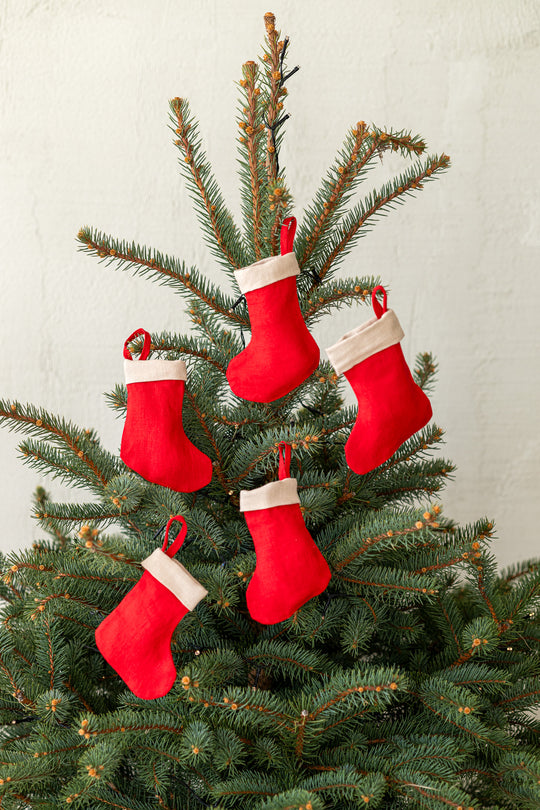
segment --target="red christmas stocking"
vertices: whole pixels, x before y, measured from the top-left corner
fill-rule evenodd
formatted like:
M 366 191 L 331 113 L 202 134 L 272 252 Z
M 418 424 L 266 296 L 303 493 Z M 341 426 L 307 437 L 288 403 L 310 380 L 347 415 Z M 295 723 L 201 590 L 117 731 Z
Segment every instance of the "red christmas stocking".
M 122 437 L 120 455 L 126 465 L 150 482 L 181 492 L 191 492 L 206 486 L 211 480 L 213 471 L 211 459 L 200 451 L 186 436 L 182 422 L 182 406 L 187 370 L 183 360 L 147 360 L 150 348 L 150 334 L 143 329 L 137 329 L 126 341 L 124 349 L 124 365 L 128 396 L 126 420 Z M 133 360 L 127 344 L 137 335 L 144 335 L 144 344 L 139 360 Z
M 247 604 L 251 617 L 262 624 L 273 624 L 281 622 L 288 618 L 305 603 L 322 592 L 330 581 L 331 573 L 327 563 L 307 530 L 301 513 L 296 479 L 289 477 L 291 448 L 289 444 L 280 443 L 279 481 L 273 482 L 251 491 L 241 491 L 240 496 L 240 510 L 245 513 L 245 518 L 255 546 L 257 561 L 255 570 L 247 589 Z
M 326 350 L 332 364 L 338 374 L 343 373 L 351 385 L 358 400 L 358 414 L 345 448 L 347 464 L 355 473 L 364 474 L 387 461 L 400 445 L 426 424 L 432 416 L 432 409 L 428 398 L 414 381 L 404 358 L 400 342 L 404 335 L 395 313 L 387 308 L 387 297 L 385 289 L 380 286 L 373 291 L 372 300 L 375 316 L 366 323 L 347 333 L 335 344 Z M 376 294 L 380 289 L 383 294 L 383 306 L 377 301 Z
M 266 258 L 235 273 L 241 291 L 246 297 L 252 334 L 250 344 L 228 364 L 227 377 L 232 391 L 238 396 L 253 402 L 271 402 L 288 394 L 303 382 L 318 366 L 320 354 L 319 348 L 307 328 L 300 309 L 296 287 L 296 276 L 301 272 L 292 249 L 296 220 L 289 217 L 282 226 L 281 237 L 281 255 Z
M 183 516 L 175 516 L 168 521 L 162 550 L 157 549 L 140 564 L 145 570 L 140 580 L 129 592 L 115 609 L 96 629 L 95 636 L 98 648 L 104 657 L 136 696 L 143 699 L 152 699 L 164 696 L 170 691 L 176 678 L 176 672 L 171 653 L 171 640 L 173 632 L 186 613 L 194 609 L 200 600 L 208 594 L 205 588 L 177 561 L 172 558 L 182 545 L 187 529 Z M 179 521 L 184 525 L 171 546 L 167 548 L 170 526 L 175 521 Z

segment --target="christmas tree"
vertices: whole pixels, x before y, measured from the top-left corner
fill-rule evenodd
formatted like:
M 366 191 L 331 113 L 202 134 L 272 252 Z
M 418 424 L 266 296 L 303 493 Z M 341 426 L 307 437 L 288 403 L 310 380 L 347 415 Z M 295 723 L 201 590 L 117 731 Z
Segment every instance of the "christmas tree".
M 376 320 L 387 313 L 374 293 L 384 279 L 339 277 L 340 262 L 379 217 L 449 168 L 446 154 L 428 156 L 421 137 L 360 122 L 352 127 L 310 206 L 303 213 L 293 248 L 301 272 L 294 276 L 302 318 L 288 309 L 284 320 L 259 324 L 273 304 L 266 298 L 257 311 L 238 271 L 275 256 L 288 263 L 293 239 L 293 199 L 279 155 L 286 123 L 287 84 L 297 69 L 287 69 L 288 38 L 282 40 L 269 13 L 262 59 L 242 65 L 239 135 L 242 224 L 236 224 L 219 190 L 187 100 L 171 101 L 171 123 L 180 163 L 207 243 L 224 272 L 224 291 L 182 261 L 85 227 L 78 234 L 81 250 L 119 269 L 145 275 L 185 296 L 192 334 L 137 334 L 126 344 L 127 369 L 175 367 L 178 377 L 151 380 L 158 393 L 169 389 L 183 416 L 148 409 L 133 422 L 126 386 L 118 385 L 108 398 L 113 410 L 131 420 L 120 458 L 104 450 L 95 434 L 33 405 L 0 401 L 1 421 L 27 435 L 20 447 L 28 465 L 88 492 L 88 503 L 52 503 L 43 488 L 36 492 L 35 515 L 49 539 L 1 560 L 0 716 L 1 720 L 0 808 L 48 810 L 67 805 L 92 808 L 259 808 L 263 810 L 315 810 L 358 807 L 487 810 L 540 807 L 539 723 L 533 713 L 540 696 L 539 561 L 528 561 L 500 574 L 488 547 L 494 526 L 486 519 L 462 528 L 443 515 L 436 498 L 454 469 L 448 460 L 434 456 L 444 432 L 433 422 L 412 433 L 382 464 L 375 455 L 387 431 L 361 422 L 361 408 L 344 404 L 350 368 L 336 374 L 336 352 L 312 369 L 313 351 L 306 328 L 343 307 L 374 303 Z M 154 625 L 143 628 L 150 562 L 165 538 L 179 551 L 192 598 L 177 612 L 154 590 Z M 250 504 L 277 486 L 300 493 L 282 505 L 306 542 L 295 570 L 289 561 L 289 518 L 278 521 L 265 548 L 254 549 L 258 530 Z M 390 151 L 404 157 L 404 171 L 360 201 L 352 198 L 368 172 Z M 425 352 L 413 363 L 414 391 L 429 392 L 437 370 L 434 358 Z M 383 384 L 384 414 L 401 410 L 402 390 Z M 155 435 L 176 437 L 140 475 Z M 353 470 L 371 435 L 378 436 L 367 472 Z M 287 342 L 288 329 L 306 348 L 297 359 Z M 306 377 L 284 395 L 279 387 L 295 372 Z M 171 643 L 159 629 L 179 622 Z M 170 455 L 180 447 L 188 461 L 184 468 Z M 245 353 L 245 330 L 251 330 L 251 354 Z M 143 689 L 163 694 L 151 700 L 140 696 Z M 374 364 L 359 397 L 378 372 Z M 309 355 L 307 372 L 297 369 Z

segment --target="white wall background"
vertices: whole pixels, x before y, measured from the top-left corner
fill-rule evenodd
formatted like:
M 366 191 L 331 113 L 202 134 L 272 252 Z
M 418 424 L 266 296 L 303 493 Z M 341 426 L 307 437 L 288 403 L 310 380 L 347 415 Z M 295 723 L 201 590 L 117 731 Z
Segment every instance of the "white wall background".
M 502 564 L 539 553 L 536 526 L 539 470 L 539 341 L 540 175 L 538 154 L 540 38 L 540 4 L 534 0 L 384 1 L 274 0 L 279 29 L 291 37 L 290 61 L 303 69 L 290 81 L 286 147 L 283 154 L 299 213 L 309 201 L 349 127 L 359 119 L 422 133 L 432 151 L 451 154 L 453 169 L 379 224 L 350 257 L 343 271 L 378 272 L 392 289 L 391 301 L 406 332 L 404 350 L 411 359 L 419 350 L 433 350 L 440 363 L 439 383 L 433 402 L 437 421 L 448 430 L 445 453 L 457 463 L 459 472 L 443 498 L 446 513 L 463 522 L 488 514 L 499 528 L 494 548 Z M 152 0 L 0 0 L 0 256 L 2 280 L 0 299 L 0 395 L 42 405 L 84 426 L 95 426 L 109 449 L 117 450 L 123 425 L 106 406 L 102 394 L 122 379 L 121 347 L 132 328 L 188 330 L 182 300 L 166 289 L 108 269 L 76 251 L 75 234 L 83 223 L 178 255 L 216 277 L 219 271 L 203 244 L 178 170 L 167 124 L 168 98 L 187 96 L 199 118 L 209 156 L 232 208 L 240 209 L 235 173 L 236 89 L 242 62 L 258 56 L 267 4 L 242 0 Z M 0 544 L 5 550 L 27 545 L 41 534 L 29 515 L 31 494 L 40 479 L 17 459 L 18 435 L 0 431 Z M 316 333 L 323 347 L 369 316 L 366 307 L 340 315 Z M 65 497 L 57 483 L 46 483 L 55 496 Z

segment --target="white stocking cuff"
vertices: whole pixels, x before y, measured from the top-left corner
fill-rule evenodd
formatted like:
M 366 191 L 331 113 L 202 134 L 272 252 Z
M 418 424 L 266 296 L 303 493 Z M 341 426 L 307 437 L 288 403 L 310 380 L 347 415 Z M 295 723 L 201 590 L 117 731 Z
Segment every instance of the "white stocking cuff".
M 325 350 L 337 374 L 341 374 L 369 357 L 382 350 L 400 342 L 404 336 L 403 330 L 393 310 L 387 310 L 380 318 L 374 317 L 360 326 L 347 333 L 334 345 Z
M 295 504 L 299 504 L 300 501 L 297 490 L 297 479 L 289 477 L 279 481 L 275 481 L 253 490 L 245 491 L 240 491 L 240 511 L 252 511 L 269 508 L 282 505 Z
M 247 267 L 235 271 L 236 279 L 242 294 L 261 288 L 288 277 L 299 275 L 300 269 L 295 254 L 291 252 L 287 254 L 265 258 Z
M 167 380 L 187 380 L 187 375 L 186 363 L 182 360 L 177 360 L 173 361 L 161 359 L 149 360 L 132 360 L 124 359 L 124 366 L 126 384 L 134 383 Z
M 170 591 L 191 611 L 208 593 L 204 587 L 191 575 L 181 563 L 170 557 L 158 548 L 148 557 L 141 562 L 142 567 L 146 570 L 165 587 Z

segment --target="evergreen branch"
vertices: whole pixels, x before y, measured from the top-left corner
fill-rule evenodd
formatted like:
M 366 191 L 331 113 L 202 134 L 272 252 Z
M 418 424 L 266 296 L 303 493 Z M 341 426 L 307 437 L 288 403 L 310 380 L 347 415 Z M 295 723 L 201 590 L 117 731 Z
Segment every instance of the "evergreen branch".
M 274 214 L 270 231 L 270 236 L 271 254 L 272 256 L 280 254 L 280 237 L 282 221 L 289 212 L 287 209 L 282 212 L 279 205 L 271 201 L 270 210 L 274 205 Z M 276 186 L 273 190 L 275 190 L 281 187 Z
M 468 714 L 461 715 L 466 719 L 470 718 L 468 726 L 463 722 L 460 723 L 450 717 L 447 712 L 443 713 L 440 709 L 430 705 L 429 698 L 424 697 L 413 692 L 410 693 L 419 698 L 426 709 L 442 718 L 445 722 L 449 723 L 465 734 L 470 736 L 481 745 L 488 743 L 501 751 L 509 750 L 510 739 L 502 732 L 498 729 L 489 729 L 485 727 L 478 720 L 473 724 L 474 719 Z M 463 713 L 465 708 L 470 708 L 469 706 L 461 707 Z
M 529 710 L 531 707 L 540 702 L 540 688 L 534 688 L 524 692 L 524 683 L 517 683 L 512 689 L 512 693 L 494 704 L 496 706 L 507 706 L 523 701 L 523 705 L 518 705 L 517 709 Z M 538 686 L 538 677 L 528 679 L 527 684 L 531 686 Z M 509 710 L 515 710 L 516 706 L 511 706 Z M 528 700 L 532 697 L 534 700 Z
M 55 680 L 54 676 L 55 672 L 55 665 L 52 647 L 51 635 L 50 630 L 50 623 L 48 617 L 43 617 L 43 624 L 45 628 L 45 636 L 47 640 L 47 648 L 49 659 L 50 669 L 49 667 L 50 681 L 50 690 L 54 689 L 55 684 Z
M 48 474 L 53 470 L 53 477 L 60 477 L 64 483 L 77 487 L 88 486 L 95 490 L 95 477 L 85 474 L 86 468 L 81 465 L 80 471 L 70 466 L 65 454 L 57 451 L 44 442 L 25 441 L 18 446 L 25 462 L 35 468 Z
M 78 734 L 86 739 L 115 734 L 125 735 L 126 734 L 146 732 L 154 730 L 181 736 L 185 731 L 185 726 L 180 718 L 157 709 L 155 721 L 149 722 L 141 722 L 141 718 L 134 712 L 119 712 L 106 715 L 94 715 L 81 719 Z M 171 724 L 173 720 L 178 720 L 177 725 Z
M 49 770 L 42 772 L 33 772 L 30 774 L 19 777 L 11 778 L 8 784 L 12 787 L 31 780 L 35 780 L 38 781 L 50 779 L 51 775 Z M 12 795 L 20 801 L 28 801 L 28 797 L 23 794 L 13 793 Z M 32 803 L 27 803 L 24 807 L 31 807 Z M 34 802 L 33 798 L 29 800 L 29 802 Z
M 175 97 L 169 104 L 172 112 L 171 119 L 175 133 L 180 138 L 174 142 L 184 156 L 179 162 L 182 170 L 193 193 L 192 197 L 202 229 L 206 236 L 206 241 L 212 252 L 230 275 L 234 277 L 232 271 L 246 265 L 246 259 L 241 248 L 242 243 L 241 234 L 224 202 L 222 194 L 212 173 L 211 165 L 202 149 L 198 131 L 198 125 L 190 112 L 187 100 Z
M 377 806 L 385 791 L 385 777 L 380 773 L 366 773 L 347 764 L 338 768 L 329 767 L 315 776 L 301 781 L 300 786 L 311 791 L 316 794 L 321 793 L 329 793 L 331 804 L 323 806 L 338 807 L 352 807 L 365 806 L 374 799 Z
M 78 534 L 80 539 L 84 540 L 84 550 L 96 554 L 101 555 L 115 562 L 135 567 L 140 569 L 140 563 L 122 553 L 110 551 L 103 547 L 103 541 L 98 538 L 98 530 L 90 527 L 88 524 L 82 526 Z M 83 549 L 80 545 L 77 548 Z
M 506 585 L 513 581 L 525 576 L 527 576 L 540 570 L 540 560 L 535 559 L 515 563 L 508 567 L 506 571 L 503 571 L 500 578 L 500 583 Z
M 440 491 L 445 480 L 451 477 L 454 469 L 450 462 L 442 458 L 436 458 L 416 464 L 407 466 L 406 470 L 409 476 L 409 481 L 403 483 L 397 470 L 393 470 L 391 475 L 387 475 L 382 481 L 376 483 L 374 488 L 378 496 L 391 500 L 401 500 L 410 501 L 423 492 L 431 496 Z
M 357 302 L 363 303 L 370 298 L 373 290 L 379 283 L 380 279 L 372 277 L 366 277 L 361 279 L 355 278 L 325 284 L 319 291 L 317 296 L 311 293 L 311 297 L 306 297 L 302 304 L 303 313 L 306 324 L 313 325 L 319 318 L 335 309 L 340 309 L 343 305 L 350 306 Z
M 220 317 L 203 306 L 200 301 L 192 301 L 189 309 L 189 313 L 196 332 L 203 337 L 204 342 L 212 344 L 216 343 L 226 355 L 230 352 L 230 356 L 227 359 L 227 365 L 230 358 L 236 353 L 233 347 L 239 346 L 239 342 L 236 331 L 232 333 L 228 330 L 222 330 L 222 325 L 220 321 Z M 239 323 L 240 334 L 244 328 L 248 328 L 247 313 L 245 322 Z
M 414 380 L 425 393 L 431 393 L 433 389 L 438 368 L 437 362 L 431 353 L 427 352 L 417 354 L 413 374 Z
M 332 698 L 314 710 L 306 716 L 306 720 L 316 720 L 320 714 L 326 712 L 337 704 L 359 695 L 363 695 L 367 696 L 368 693 L 373 692 L 380 698 L 384 691 L 393 692 L 399 688 L 398 684 L 399 678 L 396 674 L 396 679 L 390 682 L 377 683 L 376 685 L 355 685 L 341 691 Z M 369 705 L 371 709 L 377 706 L 377 700 L 373 703 Z
M 233 780 L 226 781 L 218 784 L 214 787 L 214 795 L 222 800 L 234 799 L 236 797 L 251 797 L 272 796 L 279 792 L 280 786 L 275 778 L 265 777 L 258 773 L 252 773 L 244 770 L 242 774 Z
M 279 33 L 275 28 L 275 16 L 270 12 L 264 15 L 265 26 L 267 34 L 268 49 L 263 56 L 263 60 L 270 69 L 263 74 L 266 80 L 267 88 L 265 101 L 266 111 L 267 140 L 266 149 L 266 166 L 268 185 L 276 185 L 279 171 L 278 155 L 275 140 L 274 127 L 283 104 L 280 100 L 281 95 L 282 61 L 279 54 L 285 53 L 285 42 L 279 42 Z M 277 254 L 279 250 L 273 249 L 271 254 Z M 277 247 L 272 241 L 272 248 Z
M 464 807 L 463 801 L 468 800 L 468 794 L 461 792 L 459 796 L 450 798 L 436 792 L 436 788 L 423 785 L 419 785 L 406 780 L 400 780 L 393 776 L 391 783 L 397 793 L 404 796 L 408 800 L 412 799 L 417 802 L 428 808 L 432 808 L 434 800 L 443 804 L 456 810 L 459 806 Z M 427 802 L 422 801 L 420 797 L 427 800 Z M 402 788 L 412 788 L 407 791 Z M 428 793 L 427 790 L 432 791 Z M 401 786 L 401 789 L 397 786 Z
M 283 125 L 290 115 L 281 113 L 288 91 L 285 83 L 300 69 L 297 67 L 285 74 L 285 56 L 289 42 L 289 37 L 279 42 L 279 33 L 275 28 L 275 16 L 270 12 L 264 16 L 268 45 L 263 54 L 262 61 L 261 82 L 265 89 L 263 95 L 263 106 L 265 110 L 264 123 L 266 127 L 266 149 L 259 159 L 265 163 L 268 195 L 268 211 L 270 218 L 265 231 L 265 242 L 271 255 L 278 255 L 280 251 L 280 229 L 283 218 L 288 215 L 292 201 L 291 196 L 279 167 L 279 154 L 283 138 Z
M 342 575 L 337 575 L 340 581 L 358 586 L 381 589 L 389 596 L 392 591 L 402 592 L 411 594 L 436 595 L 437 589 L 420 584 L 422 577 L 418 577 L 418 584 L 409 584 L 399 581 L 402 577 L 400 571 L 387 569 L 379 569 L 372 572 L 380 576 L 372 578 L 360 579 L 353 577 L 346 577 Z
M 112 391 L 104 394 L 109 406 L 113 409 L 118 411 L 117 417 L 121 417 L 125 416 L 127 405 L 127 387 L 123 384 L 116 384 Z
M 32 666 L 32 664 L 28 658 L 19 650 L 17 648 L 13 647 L 12 649 L 12 653 L 16 655 L 28 666 Z
M 282 398 L 280 407 L 274 411 L 262 416 L 266 429 L 252 438 L 246 439 L 231 459 L 229 469 L 232 483 L 238 484 L 255 472 L 262 474 L 268 473 L 273 467 L 272 461 L 278 453 L 278 445 L 280 441 L 290 442 L 293 450 L 301 449 L 315 452 L 321 445 L 320 440 L 324 433 L 318 421 L 307 423 L 303 420 L 298 424 L 286 410 L 292 398 L 298 399 L 298 391 L 296 395 Z M 302 472 L 300 454 L 296 455 L 296 463 L 300 472 Z M 317 370 L 312 376 L 314 382 L 318 382 L 318 375 Z M 302 429 L 295 431 L 298 426 Z
M 464 553 L 464 559 L 480 558 L 478 551 L 481 547 L 481 542 L 486 540 L 492 536 L 494 527 L 492 523 L 486 519 L 481 519 L 473 524 L 462 527 L 457 526 L 451 523 L 449 526 L 441 527 L 446 531 L 448 536 L 456 547 L 460 547 L 464 544 L 477 554 Z
M 240 420 L 235 421 L 224 415 L 223 414 L 211 414 L 211 419 L 215 422 L 232 427 L 239 428 L 249 425 L 256 425 L 260 424 L 260 420 L 256 417 L 250 418 L 247 417 Z
M 323 810 L 328 807 L 323 801 L 310 790 L 295 787 L 290 790 L 281 791 L 270 798 L 262 801 L 255 806 L 252 810 L 305 810 Z
M 438 561 L 432 565 L 424 566 L 413 571 L 417 574 L 425 573 L 433 571 L 439 571 L 452 566 L 456 565 L 463 564 L 463 559 L 462 555 L 458 555 L 460 556 L 450 558 L 441 562 L 442 561 Z
M 86 748 L 85 743 L 79 743 L 77 744 L 58 748 L 54 748 L 48 751 L 44 751 L 34 752 L 34 757 L 43 757 L 56 755 L 67 752 L 80 750 Z
M 314 204 L 307 211 L 298 232 L 299 260 L 300 267 L 304 267 L 311 257 L 315 248 L 326 231 L 332 227 L 346 199 L 350 198 L 350 192 L 345 196 L 346 192 L 362 174 L 364 168 L 377 149 L 377 138 L 373 138 L 367 130 L 366 124 L 362 121 L 357 123 L 357 128 L 350 131 L 335 165 L 327 173 L 327 179 L 323 180 L 322 187 L 318 190 Z
M 256 87 L 257 67 L 256 62 L 248 61 L 242 67 L 243 79 L 239 81 L 241 86 L 245 91 L 245 106 L 242 113 L 246 117 L 240 119 L 239 126 L 244 134 L 240 136 L 240 142 L 245 150 L 247 158 L 247 174 L 241 173 L 243 207 L 246 241 L 254 248 L 250 258 L 259 261 L 263 256 L 262 220 L 264 215 L 263 190 L 265 186 L 264 170 L 260 160 L 261 147 L 264 129 L 261 119 L 260 88 Z
M 41 525 L 51 536 L 57 544 L 59 549 L 64 549 L 68 543 L 68 537 L 56 526 L 49 524 L 45 521 L 41 521 Z M 34 496 L 34 511 L 40 509 L 42 505 L 50 500 L 49 495 L 44 488 L 37 486 Z
M 438 444 L 443 441 L 444 430 L 433 423 L 430 424 L 415 434 L 402 445 L 390 459 L 378 468 L 381 473 L 397 465 L 409 462 L 415 457 L 423 454 L 434 445 Z M 441 471 L 443 475 L 448 473 L 453 466 L 449 463 Z
M 474 687 L 480 688 L 484 691 L 488 689 L 495 694 L 499 695 L 503 687 L 508 686 L 509 682 L 508 678 L 502 670 L 497 670 L 483 664 L 477 663 L 473 663 L 466 667 L 462 667 L 458 672 L 454 669 L 449 669 L 444 672 L 444 677 L 459 686 Z
M 44 505 L 45 512 L 41 509 L 37 509 L 34 514 L 36 518 L 41 521 L 50 521 L 53 523 L 68 523 L 77 524 L 81 522 L 87 523 L 98 522 L 108 523 L 118 521 L 125 519 L 129 520 L 129 516 L 139 512 L 140 506 L 124 512 L 121 507 L 111 512 L 103 511 L 103 505 L 93 503 L 77 504 L 60 504 L 48 501 Z
M 95 713 L 95 711 L 90 705 L 84 696 L 79 693 L 74 687 L 69 680 L 63 682 L 63 686 L 71 692 L 80 702 L 86 711 L 93 713 Z M 61 614 L 56 614 L 57 617 L 70 621 L 78 621 L 76 622 L 92 632 L 95 632 L 94 627 L 63 615 Z M 78 746 L 74 746 L 75 749 Z
M 382 541 L 388 542 L 388 538 L 397 538 L 416 534 L 428 527 L 433 526 L 437 527 L 439 523 L 436 523 L 430 514 L 429 517 L 422 520 L 417 520 L 412 526 L 408 526 L 401 530 L 390 530 L 375 536 L 363 538 L 362 543 L 359 548 L 338 563 L 334 565 L 334 572 L 337 574 L 353 562 L 367 551 L 371 549 Z M 396 541 L 392 539 L 392 544 Z
M 23 807 L 31 807 L 31 802 L 34 798 L 19 792 L 15 792 L 11 795 L 18 801 L 23 803 Z
M 486 590 L 483 565 L 480 561 L 477 565 L 477 576 L 478 588 L 481 596 L 487 607 L 492 618 L 499 628 L 501 624 L 491 600 L 490 599 Z
M 387 183 L 378 192 L 369 195 L 365 200 L 350 211 L 339 224 L 339 233 L 328 240 L 329 250 L 323 258 L 322 263 L 318 270 L 319 277 L 324 281 L 331 268 L 335 269 L 337 258 L 342 259 L 348 252 L 356 240 L 367 232 L 364 226 L 370 219 L 385 213 L 388 208 L 394 207 L 394 203 L 400 203 L 403 195 L 408 195 L 423 188 L 423 183 L 432 179 L 436 175 L 446 170 L 450 164 L 450 159 L 445 155 L 428 157 L 424 163 L 417 163 L 402 175 Z
M 134 803 L 128 800 L 126 797 L 122 798 L 117 791 L 114 795 L 114 801 L 94 793 L 91 797 L 92 802 L 95 802 L 110 807 L 116 808 L 116 810 L 140 810 L 145 806 L 139 803 Z M 68 796 L 65 801 L 69 800 L 73 801 L 74 798 L 78 798 L 81 794 L 79 793 L 73 796 Z M 120 797 L 122 801 L 129 801 L 128 805 L 119 803 Z
M 4 662 L 3 658 L 0 655 L 0 668 L 7 678 L 13 690 L 12 696 L 22 704 L 30 709 L 34 712 L 37 710 L 36 704 L 27 697 L 22 689 L 17 684 L 14 677 Z
M 183 336 L 172 335 L 167 332 L 152 335 L 152 351 L 156 351 L 156 356 L 166 355 L 173 355 L 173 359 L 180 359 L 184 355 L 205 360 L 224 374 L 231 357 L 238 353 L 241 349 L 240 344 L 229 334 L 223 334 L 218 343 L 215 339 L 209 346 L 201 345 L 201 341 L 196 340 L 190 336 Z M 132 343 L 136 352 L 142 350 L 142 340 L 137 339 Z
M 98 467 L 92 457 L 92 446 L 95 442 L 91 431 L 79 429 L 72 424 L 56 418 L 44 410 L 36 408 L 32 405 L 24 406 L 17 402 L 0 401 L 0 422 L 6 422 L 9 429 L 23 431 L 31 435 L 43 436 L 68 448 L 79 460 L 85 464 L 92 473 L 94 477 L 102 486 L 107 486 L 108 478 Z M 100 450 L 111 466 L 117 467 L 117 460 L 112 455 Z
M 386 132 L 375 127 L 370 132 L 365 122 L 361 121 L 349 131 L 333 166 L 327 172 L 326 176 L 316 194 L 315 200 L 307 210 L 299 230 L 298 239 L 299 264 L 303 268 L 309 261 L 317 262 L 321 254 L 325 252 L 327 242 L 344 211 L 346 203 L 350 200 L 354 189 L 365 177 L 369 169 L 373 168 L 375 158 L 381 158 L 386 150 L 399 151 L 406 157 L 423 154 L 426 144 L 420 139 L 404 132 Z
M 72 623 L 84 628 L 85 630 L 89 630 L 91 633 L 95 632 L 95 626 L 91 625 L 73 617 L 61 613 L 55 612 L 55 617 Z M 88 710 L 92 710 L 91 709 L 81 698 L 81 702 Z
M 247 650 L 244 659 L 248 663 L 252 662 L 262 666 L 278 669 L 283 675 L 304 680 L 306 673 L 312 673 L 319 675 L 326 675 L 332 668 L 332 661 L 318 651 L 307 650 L 300 646 L 289 642 L 283 642 L 272 640 L 264 640 L 259 642 L 253 647 Z
M 201 410 L 193 393 L 185 388 L 185 393 L 201 426 L 203 431 L 210 443 L 216 456 L 216 461 L 213 463 L 214 471 L 221 486 L 225 492 L 229 493 L 230 487 L 230 483 L 225 476 L 223 469 L 222 455 L 213 434 L 205 420 L 205 415 Z
M 451 664 L 451 668 L 460 666 L 469 661 L 477 651 L 477 647 L 474 643 L 470 648 L 462 651 L 458 659 Z
M 527 583 L 520 598 L 515 603 L 505 620 L 501 621 L 499 625 L 501 633 L 506 631 L 514 622 L 521 610 L 522 614 L 525 608 L 528 610 L 531 604 L 540 592 L 540 582 Z
M 263 441 L 260 441 L 261 448 L 255 457 L 253 457 L 247 466 L 236 474 L 231 480 L 231 483 L 237 485 L 244 479 L 254 471 L 261 462 L 268 458 L 271 453 L 273 454 L 277 453 L 277 442 L 275 447 L 265 447 Z M 242 453 L 243 456 L 243 452 L 246 448 L 244 446 Z
M 345 479 L 342 491 L 336 505 L 341 506 L 342 504 L 355 497 L 355 492 L 353 491 L 351 486 L 352 470 L 349 468 L 346 473 Z
M 19 599 L 23 598 L 23 594 L 15 588 L 11 582 L 11 573 L 14 569 L 12 566 L 11 570 L 2 576 L 2 581 L 4 585 L 8 588 L 12 595 L 15 599 Z M 13 605 L 13 599 L 8 598 L 7 593 L 1 593 L 0 599 L 9 603 Z
M 189 301 L 199 300 L 226 321 L 247 326 L 247 321 L 231 310 L 234 299 L 223 294 L 216 286 L 212 284 L 194 267 L 188 269 L 184 262 L 156 251 L 149 251 L 133 242 L 120 241 L 88 227 L 82 227 L 78 234 L 78 240 L 89 255 L 94 255 L 123 271 L 133 270 L 135 274 L 152 277 L 164 284 L 172 286 L 174 290 L 187 297 Z
M 291 721 L 291 716 L 283 710 L 283 702 L 278 695 L 258 689 L 254 692 L 251 687 L 236 690 L 231 686 L 222 698 L 215 698 L 210 692 L 206 692 L 201 688 L 201 696 L 199 701 L 204 707 L 211 706 L 219 709 L 229 717 L 230 722 L 244 723 L 251 721 L 258 725 L 262 724 L 267 729 L 269 720 L 273 728 L 276 723 L 281 728 L 287 723 Z
M 355 424 L 356 420 L 356 408 L 355 413 L 351 418 L 341 421 L 337 424 L 331 427 L 323 428 L 320 435 L 328 436 L 341 431 Z
M 161 750 L 153 746 L 145 745 L 140 747 L 143 749 L 166 759 L 168 759 L 180 764 L 182 761 L 179 756 L 175 756 L 169 752 L 165 751 L 166 750 Z
M 94 575 L 88 575 L 76 574 L 59 570 L 61 569 L 52 569 L 59 572 L 55 575 L 55 579 L 61 579 L 65 578 L 72 579 L 79 581 L 100 582 L 105 583 L 114 589 L 119 590 L 124 590 L 118 586 L 119 578 Z M 139 581 L 139 577 L 122 577 L 121 582 L 124 583 L 135 583 Z
M 290 212 L 292 204 L 292 197 L 282 177 L 278 177 L 275 182 L 268 189 L 268 206 L 271 216 L 269 233 L 266 241 L 269 245 L 270 255 L 280 255 L 280 239 L 281 227 L 283 220 Z
M 38 603 L 35 610 L 31 615 L 30 619 L 34 620 L 43 612 L 48 604 L 53 600 L 64 600 L 72 602 L 85 608 L 89 608 L 93 612 L 101 613 L 103 615 L 107 615 L 109 611 L 82 598 L 74 596 L 68 592 L 59 592 L 57 593 L 50 594 L 40 599 L 37 596 L 35 601 Z
M 340 380 L 328 361 L 322 361 L 308 380 L 306 385 L 298 393 L 302 395 L 297 397 L 297 410 L 292 414 L 296 420 L 309 419 L 308 412 L 325 423 L 321 425 L 317 418 L 317 429 L 321 438 L 325 435 L 326 428 L 331 432 L 339 417 L 343 418 L 343 398 L 341 394 L 341 389 L 344 385 L 344 378 Z
M 297 389 L 293 389 L 290 393 L 284 396 L 279 400 L 277 405 L 272 403 L 270 405 L 274 404 L 274 413 L 279 413 L 282 420 L 290 419 L 294 423 L 295 415 L 291 410 L 302 403 L 300 396 L 305 396 L 305 392 L 313 385 L 319 382 L 319 371 L 320 365 Z

